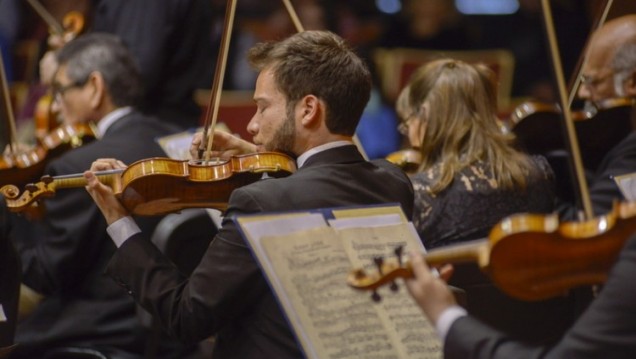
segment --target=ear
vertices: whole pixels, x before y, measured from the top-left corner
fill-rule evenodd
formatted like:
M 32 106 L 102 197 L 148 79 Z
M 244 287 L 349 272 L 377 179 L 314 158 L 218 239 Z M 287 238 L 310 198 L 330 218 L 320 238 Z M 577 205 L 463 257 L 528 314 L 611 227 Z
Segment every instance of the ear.
M 319 123 L 324 113 L 323 104 L 316 96 L 312 95 L 305 95 L 299 102 L 297 109 L 297 113 L 301 120 L 301 124 L 306 127 L 310 127 L 314 126 Z
M 625 82 L 624 81 L 625 96 L 628 97 L 632 98 L 636 98 L 636 71 L 633 71 L 629 77 L 628 76 Z
M 98 108 L 103 103 L 106 93 L 106 87 L 105 82 L 101 73 L 97 72 L 92 72 L 89 76 L 87 83 L 90 87 L 89 98 L 89 103 L 92 108 Z

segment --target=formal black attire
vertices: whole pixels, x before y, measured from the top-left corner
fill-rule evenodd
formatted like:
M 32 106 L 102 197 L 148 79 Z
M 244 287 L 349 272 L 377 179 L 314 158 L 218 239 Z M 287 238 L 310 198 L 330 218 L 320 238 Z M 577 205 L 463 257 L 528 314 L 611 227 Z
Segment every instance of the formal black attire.
M 143 355 L 146 331 L 137 318 L 136 305 L 132 299 L 104 273 L 105 265 L 116 249 L 106 231 L 107 225 L 103 216 L 86 190 L 81 188 L 58 190 L 55 196 L 45 201 L 47 212 L 43 222 L 30 222 L 22 217 L 15 217 L 15 244 L 22 262 L 23 281 L 26 285 L 45 296 L 34 312 L 18 325 L 16 340 L 19 344 L 16 354 L 21 358 L 32 358 L 43 357 L 43 352 L 58 347 L 70 346 L 95 348 L 111 354 L 111 358 L 122 358 L 117 353 Z M 128 163 L 147 158 L 166 155 L 156 142 L 156 137 L 172 133 L 177 129 L 134 111 L 113 123 L 100 139 L 68 152 L 48 164 L 45 173 L 53 176 L 71 174 L 80 174 L 89 169 L 93 161 L 99 158 L 116 158 Z M 151 232 L 159 218 L 146 218 L 139 224 Z
M 460 171 L 448 188 L 432 196 L 430 189 L 435 182 L 440 168 L 436 166 L 429 170 L 415 174 L 412 178 L 415 191 L 415 207 L 413 221 L 426 248 L 429 249 L 487 237 L 491 229 L 504 218 L 514 214 L 525 213 L 549 213 L 554 209 L 555 201 L 553 172 L 545 159 L 539 156 L 531 157 L 535 167 L 527 177 L 527 184 L 525 190 L 515 189 L 504 189 L 495 185 L 493 175 L 483 162 L 478 162 Z M 539 302 L 526 302 L 514 299 L 502 293 L 478 267 L 475 263 L 455 265 L 455 272 L 448 283 L 466 291 L 466 309 L 472 314 L 499 329 L 526 340 L 539 341 L 547 341 L 557 339 L 571 324 L 575 316 L 572 298 L 560 298 Z
M 301 350 L 277 302 L 248 246 L 240 235 L 232 218 L 242 214 L 398 202 L 408 217 L 412 214 L 413 193 L 410 181 L 399 168 L 383 160 L 366 162 L 353 144 L 326 150 L 313 155 L 291 176 L 278 179 L 265 179 L 234 190 L 229 200 L 229 206 L 220 230 L 189 279 L 180 274 L 162 254 L 139 234 L 127 239 L 116 252 L 108 266 L 108 273 L 126 289 L 167 328 L 179 337 L 197 340 L 215 334 L 214 358 L 302 358 Z
M 476 358 L 524 358 L 613 359 L 624 359 L 633 358 L 636 354 L 636 288 L 633 284 L 633 279 L 636 274 L 636 236 L 632 236 L 622 250 L 600 294 L 561 340 L 554 347 L 536 347 L 514 341 L 504 333 L 496 331 L 471 317 L 461 317 L 453 323 L 447 335 L 444 346 L 445 359 Z
M 10 226 L 7 209 L 4 198 L 0 195 L 0 318 L 0 358 L 2 358 L 2 349 L 9 347 L 14 344 L 14 339 L 17 320 L 19 291 L 21 277 L 18 257 L 9 235 L 10 230 Z
M 632 132 L 619 143 L 609 151 L 602 161 L 589 183 L 589 188 L 590 198 L 595 216 L 607 214 L 611 209 L 615 201 L 625 200 L 613 178 L 617 176 L 636 172 L 636 132 Z

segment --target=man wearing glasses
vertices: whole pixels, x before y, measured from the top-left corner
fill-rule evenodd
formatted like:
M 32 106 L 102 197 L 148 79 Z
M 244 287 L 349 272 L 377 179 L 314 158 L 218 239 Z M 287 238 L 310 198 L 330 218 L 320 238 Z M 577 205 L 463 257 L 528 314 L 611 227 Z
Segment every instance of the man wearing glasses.
M 106 232 L 106 223 L 90 197 L 83 188 L 59 190 L 54 197 L 45 201 L 46 213 L 42 222 L 30 222 L 22 217 L 11 218 L 14 230 L 11 234 L 22 263 L 22 283 L 45 297 L 32 313 L 18 324 L 15 340 L 19 343 L 11 358 L 29 358 L 70 357 L 71 353 L 98 352 L 111 359 L 143 357 L 148 329 L 141 326 L 133 300 L 109 278 L 103 275 L 104 265 L 116 249 Z M 52 176 L 80 174 L 97 158 L 106 157 L 120 158 L 130 163 L 141 159 L 165 155 L 154 138 L 172 133 L 174 129 L 137 111 L 135 105 L 141 94 L 141 84 L 138 71 L 128 51 L 115 35 L 93 33 L 78 37 L 67 44 L 56 55 L 59 66 L 53 78 L 54 102 L 67 124 L 93 123 L 98 139 L 88 144 L 69 151 L 49 163 L 44 173 Z M 171 353 L 171 348 L 182 350 L 168 340 L 161 353 Z M 159 218 L 144 221 L 143 225 L 151 231 Z

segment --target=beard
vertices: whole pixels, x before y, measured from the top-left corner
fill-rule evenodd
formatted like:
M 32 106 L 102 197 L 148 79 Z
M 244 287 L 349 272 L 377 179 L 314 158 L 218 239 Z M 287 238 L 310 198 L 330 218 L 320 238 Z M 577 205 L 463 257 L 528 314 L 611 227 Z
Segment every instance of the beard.
M 287 109 L 286 118 L 281 125 L 277 130 L 272 139 L 264 148 L 268 151 L 276 151 L 285 153 L 293 155 L 293 149 L 296 137 L 295 132 L 295 127 L 294 112 L 293 106 L 289 106 L 292 107 Z

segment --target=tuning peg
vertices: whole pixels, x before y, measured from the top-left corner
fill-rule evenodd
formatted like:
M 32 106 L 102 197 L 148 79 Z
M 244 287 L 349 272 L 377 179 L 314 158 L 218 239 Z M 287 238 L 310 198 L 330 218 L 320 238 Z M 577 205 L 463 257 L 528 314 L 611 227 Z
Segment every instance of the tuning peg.
M 30 183 L 25 186 L 25 190 L 31 193 L 36 192 L 38 189 L 37 185 L 33 184 L 34 183 Z
M 374 302 L 379 302 L 381 301 L 381 297 L 377 292 L 377 290 L 373 290 L 372 296 L 371 297 Z
M 374 262 L 376 265 L 378 269 L 379 274 L 381 275 L 383 274 L 383 270 L 382 266 L 384 262 L 384 261 L 383 257 L 374 257 Z

